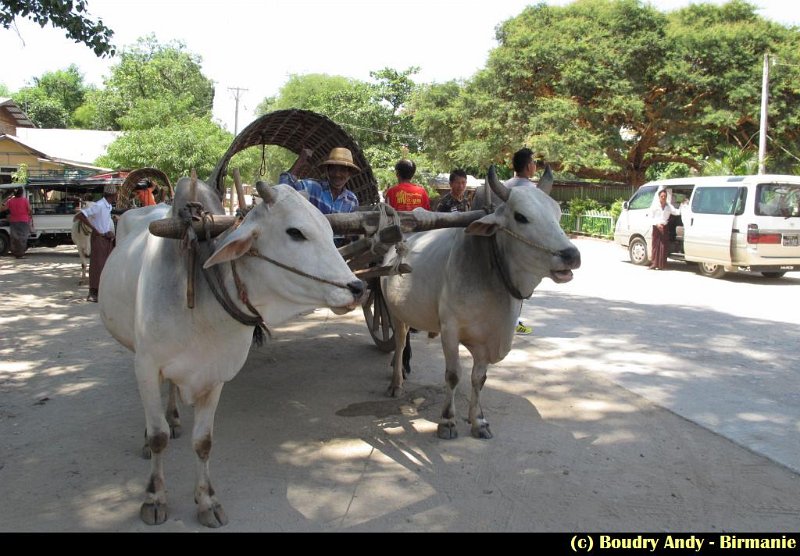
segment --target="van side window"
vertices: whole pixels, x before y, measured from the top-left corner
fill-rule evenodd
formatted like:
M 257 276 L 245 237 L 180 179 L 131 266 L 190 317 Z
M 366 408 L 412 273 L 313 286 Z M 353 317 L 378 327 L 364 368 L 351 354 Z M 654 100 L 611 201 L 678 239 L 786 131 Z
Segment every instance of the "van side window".
M 631 199 L 628 206 L 628 210 L 646 209 L 650 208 L 657 188 L 654 186 L 650 186 L 646 187 L 641 187 L 634 195 Z
M 746 189 L 737 187 L 696 187 L 692 201 L 692 212 L 698 214 L 712 214 L 725 215 L 742 214 L 746 197 Z
M 800 216 L 800 185 L 788 184 L 776 184 L 759 184 L 756 191 L 757 199 L 755 210 L 756 215 L 767 216 L 781 216 L 785 217 Z

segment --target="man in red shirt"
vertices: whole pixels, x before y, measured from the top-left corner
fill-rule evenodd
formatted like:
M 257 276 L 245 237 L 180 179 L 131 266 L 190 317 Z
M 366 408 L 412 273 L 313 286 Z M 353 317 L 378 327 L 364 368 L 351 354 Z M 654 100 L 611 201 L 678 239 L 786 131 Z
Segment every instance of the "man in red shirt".
M 394 209 L 400 211 L 410 211 L 418 207 L 430 210 L 429 196 L 424 188 L 416 184 L 410 182 L 416 172 L 416 165 L 412 160 L 402 159 L 395 164 L 395 171 L 398 184 L 388 189 L 385 194 L 386 202 Z M 402 361 L 405 377 L 411 373 L 410 361 L 412 354 L 410 333 L 417 331 L 411 328 L 406 338 L 406 343 L 402 357 Z
M 395 171 L 397 178 L 398 184 L 388 189 L 385 195 L 387 203 L 396 210 L 403 211 L 410 211 L 418 207 L 430 210 L 430 203 L 428 195 L 425 189 L 419 185 L 410 182 L 414 175 L 416 170 L 416 165 L 412 160 L 402 159 L 395 166 Z

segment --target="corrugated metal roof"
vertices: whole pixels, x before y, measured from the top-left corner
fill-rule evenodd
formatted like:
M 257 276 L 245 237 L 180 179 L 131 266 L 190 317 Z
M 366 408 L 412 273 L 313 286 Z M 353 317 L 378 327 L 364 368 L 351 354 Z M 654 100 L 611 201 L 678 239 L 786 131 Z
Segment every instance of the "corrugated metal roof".
M 0 97 L 0 107 L 4 108 L 15 118 L 18 127 L 24 127 L 35 128 L 35 125 L 11 98 L 4 97 Z

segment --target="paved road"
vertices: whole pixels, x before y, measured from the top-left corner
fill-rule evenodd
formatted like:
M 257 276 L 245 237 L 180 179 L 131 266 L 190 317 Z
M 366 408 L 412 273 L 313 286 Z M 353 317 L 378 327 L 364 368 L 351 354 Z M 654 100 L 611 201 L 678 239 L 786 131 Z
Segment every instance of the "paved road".
M 546 280 L 523 309 L 523 315 L 537 330 L 537 337 L 552 348 L 554 356 L 574 369 L 599 374 L 653 402 L 800 473 L 800 311 L 800 273 L 789 273 L 781 279 L 767 279 L 758 274 L 729 274 L 718 280 L 698 275 L 693 264 L 670 261 L 667 271 L 653 271 L 629 263 L 626 249 L 609 242 L 585 239 L 578 241 L 584 262 L 574 281 L 561 287 Z
M 628 264 L 624 250 L 606 242 L 578 239 L 584 262 L 573 283 L 556 285 L 546 279 L 524 307 L 524 318 L 535 327 L 534 336 L 518 336 L 506 361 L 491 367 L 481 403 L 496 436 L 488 442 L 470 438 L 466 423 L 459 422 L 460 438 L 441 442 L 434 433 L 444 399 L 441 345 L 419 333 L 415 339 L 415 366 L 404 399 L 386 398 L 390 357 L 374 349 L 360 314 L 336 316 L 322 309 L 276 329 L 269 344 L 252 350 L 243 370 L 224 389 L 217 413 L 211 467 L 214 486 L 231 520 L 225 531 L 794 531 L 800 515 L 797 394 L 798 278 L 775 280 L 741 276 L 714 281 L 676 263 L 668 271 L 654 272 Z M 34 249 L 26 260 L 0 258 L 0 326 L 0 531 L 200 531 L 193 502 L 194 459 L 189 436 L 193 413 L 184 407 L 184 436 L 169 443 L 165 466 L 171 516 L 164 525 L 152 529 L 138 519 L 150 463 L 139 459 L 144 421 L 129 352 L 109 338 L 83 288 L 75 287 L 80 265 L 74 248 Z M 456 396 L 459 416 L 465 415 L 467 388 Z

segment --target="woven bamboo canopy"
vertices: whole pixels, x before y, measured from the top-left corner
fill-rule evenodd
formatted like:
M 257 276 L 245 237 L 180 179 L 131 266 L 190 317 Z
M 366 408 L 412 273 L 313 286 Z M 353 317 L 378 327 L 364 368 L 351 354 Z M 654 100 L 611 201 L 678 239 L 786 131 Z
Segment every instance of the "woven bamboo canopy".
M 310 161 L 311 170 L 308 175 L 297 176 L 301 178 L 325 179 L 324 168 L 318 164 L 325 159 L 334 147 L 345 147 L 351 151 L 355 164 L 361 168 L 361 172 L 351 177 L 346 186 L 357 196 L 360 205 L 372 205 L 379 201 L 377 184 L 370 166 L 357 142 L 337 124 L 325 116 L 308 110 L 290 109 L 271 112 L 257 119 L 238 134 L 212 173 L 208 183 L 216 188 L 220 196 L 224 196 L 225 190 L 224 180 L 230 160 L 237 153 L 249 147 L 264 145 L 275 145 L 283 147 L 299 155 L 301 149 L 306 148 L 313 151 Z
M 155 181 L 159 186 L 155 193 L 156 201 L 161 202 L 173 199 L 173 189 L 169 179 L 165 173 L 155 168 L 140 168 L 129 173 L 117 191 L 117 196 L 116 207 L 119 209 L 133 208 L 134 189 L 138 183 L 145 179 Z

